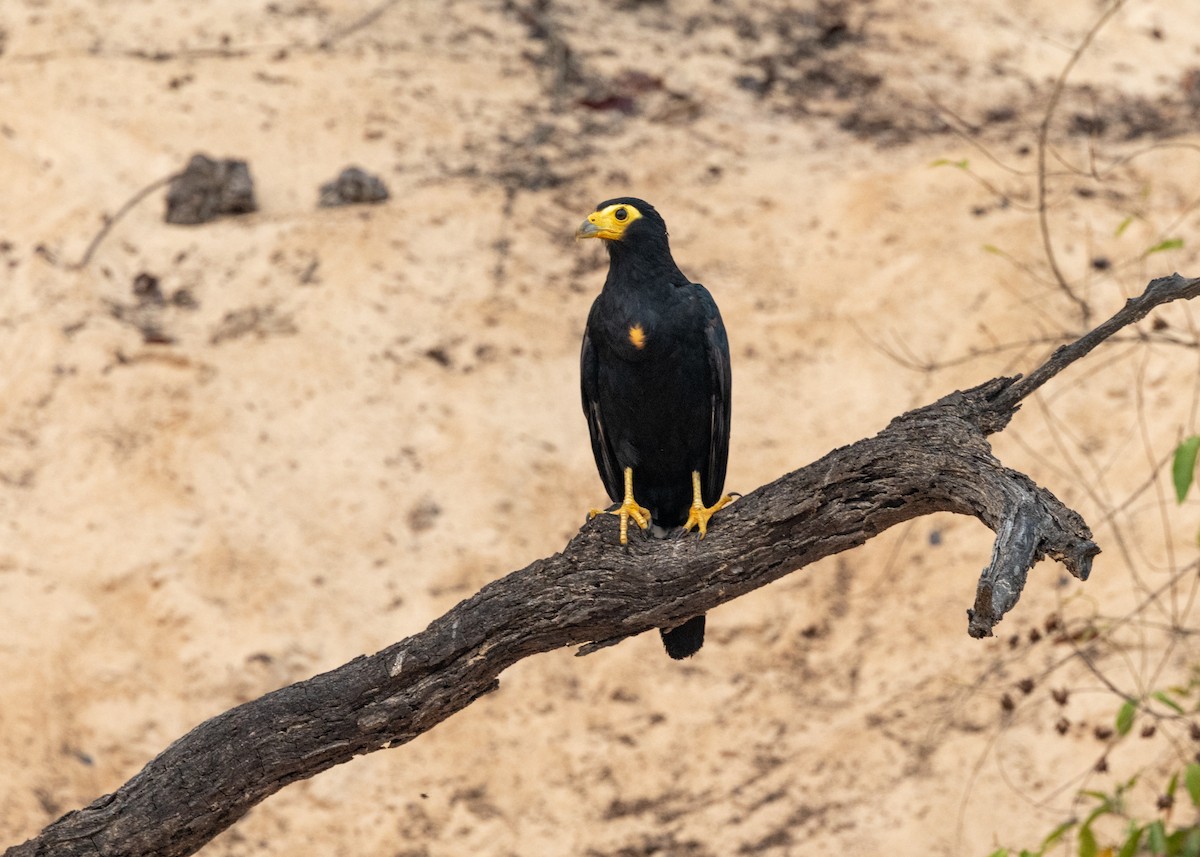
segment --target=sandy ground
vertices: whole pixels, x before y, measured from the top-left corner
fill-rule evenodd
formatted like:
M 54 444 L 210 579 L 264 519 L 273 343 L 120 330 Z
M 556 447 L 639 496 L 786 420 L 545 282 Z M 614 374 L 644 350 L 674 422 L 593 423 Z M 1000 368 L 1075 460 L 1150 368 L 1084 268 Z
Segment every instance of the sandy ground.
M 175 738 L 219 711 L 412 634 L 486 582 L 561 548 L 602 494 L 578 401 L 578 340 L 607 263 L 599 247 L 570 240 L 574 227 L 599 199 L 628 193 L 652 200 L 667 219 L 680 267 L 714 292 L 730 330 L 736 382 L 729 487 L 744 492 L 883 427 L 892 416 L 962 386 L 1034 366 L 1082 321 L 1049 272 L 1036 218 L 1035 143 L 1053 83 L 1102 10 L 1094 0 L 869 0 L 852 4 L 677 0 L 388 4 L 362 28 L 372 3 L 4 0 L 0 15 L 0 549 L 0 843 L 13 844 L 123 782 Z M 588 855 L 985 855 L 999 844 L 1032 845 L 1072 811 L 1079 787 L 1106 789 L 1149 766 L 1131 805 L 1151 814 L 1162 765 L 1192 752 L 1184 723 L 1162 722 L 1154 737 L 1105 738 L 1120 698 L 1184 682 L 1197 653 L 1186 635 L 1194 574 L 1145 607 L 1146 596 L 1195 559 L 1200 506 L 1170 504 L 1165 458 L 1181 434 L 1197 431 L 1195 310 L 1177 306 L 1056 380 L 994 441 L 998 454 L 1084 513 L 1105 550 L 1086 586 L 1044 561 L 997 639 L 970 641 L 964 619 L 992 534 L 969 518 L 924 518 L 713 612 L 703 653 L 685 664 L 670 663 L 651 634 L 580 660 L 567 651 L 527 659 L 503 675 L 501 689 L 408 746 L 362 758 L 280 792 L 203 850 L 204 855 Z M 1200 180 L 1200 23 L 1168 0 L 1131 0 L 1098 33 L 1072 72 L 1050 126 L 1050 232 L 1061 271 L 1102 318 L 1157 274 L 1198 272 L 1195 199 Z M 193 229 L 164 225 L 161 190 L 121 220 L 84 269 L 72 269 L 107 215 L 197 151 L 248 160 L 261 211 Z M 317 210 L 316 188 L 350 163 L 381 175 L 393 196 L 382 206 Z M 142 272 L 159 278 L 167 304 L 138 308 L 131 285 Z M 1183 247 L 1144 253 L 1176 236 Z

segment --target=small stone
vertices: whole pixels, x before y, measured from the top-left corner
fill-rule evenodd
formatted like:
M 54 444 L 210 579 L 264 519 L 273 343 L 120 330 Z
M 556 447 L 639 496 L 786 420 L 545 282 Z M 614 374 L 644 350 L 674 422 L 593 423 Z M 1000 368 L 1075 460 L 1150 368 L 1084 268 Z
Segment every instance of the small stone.
M 346 205 L 383 202 L 389 198 L 389 192 L 381 179 L 364 171 L 357 167 L 348 167 L 334 180 L 322 185 L 319 190 L 318 207 L 333 207 Z
M 190 160 L 185 170 L 171 180 L 167 196 L 166 222 L 179 225 L 194 225 L 211 221 L 220 217 L 257 211 L 253 182 L 246 161 L 232 159 L 214 160 L 202 154 L 195 154 Z
M 159 280 L 156 276 L 143 272 L 135 277 L 132 287 L 133 294 L 137 299 L 139 304 L 147 304 L 160 305 L 164 303 L 164 299 Z

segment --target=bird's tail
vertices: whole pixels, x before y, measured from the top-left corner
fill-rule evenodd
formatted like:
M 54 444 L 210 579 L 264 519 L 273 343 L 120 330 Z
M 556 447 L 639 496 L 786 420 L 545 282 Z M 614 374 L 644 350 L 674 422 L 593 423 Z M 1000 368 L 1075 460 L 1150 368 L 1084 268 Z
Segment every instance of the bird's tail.
M 705 622 L 705 615 L 701 614 L 672 629 L 660 629 L 661 636 L 668 655 L 674 659 L 683 659 L 691 656 L 700 650 L 704 642 Z

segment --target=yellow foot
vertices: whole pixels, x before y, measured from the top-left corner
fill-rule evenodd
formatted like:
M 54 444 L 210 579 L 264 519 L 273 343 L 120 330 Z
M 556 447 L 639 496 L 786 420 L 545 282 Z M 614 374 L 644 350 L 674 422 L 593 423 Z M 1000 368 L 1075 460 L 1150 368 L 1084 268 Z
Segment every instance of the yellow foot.
M 650 523 L 651 514 L 649 510 L 639 505 L 634 499 L 632 484 L 632 468 L 624 468 L 625 493 L 623 502 L 618 508 L 608 511 L 597 509 L 592 509 L 589 514 L 589 520 L 600 514 L 611 514 L 619 516 L 620 522 L 620 543 L 626 546 L 628 539 L 628 523 L 631 517 L 640 529 L 646 529 Z
M 721 509 L 733 500 L 732 495 L 723 495 L 712 507 L 705 507 L 702 498 L 699 472 L 693 470 L 692 477 L 694 498 L 690 508 L 688 520 L 684 525 L 684 530 L 689 531 L 698 526 L 701 539 L 705 536 L 709 520 Z

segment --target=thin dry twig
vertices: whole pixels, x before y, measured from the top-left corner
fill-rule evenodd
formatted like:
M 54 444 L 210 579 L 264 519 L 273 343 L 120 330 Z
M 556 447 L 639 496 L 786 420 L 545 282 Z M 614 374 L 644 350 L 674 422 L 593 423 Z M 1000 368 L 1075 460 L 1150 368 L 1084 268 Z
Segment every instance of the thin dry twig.
M 178 177 L 180 173 L 176 172 L 154 181 L 139 190 L 126 201 L 112 216 L 105 217 L 104 224 L 94 236 L 78 261 L 64 266 L 68 270 L 80 270 L 86 267 L 103 241 L 119 221 L 143 200 L 153 192 L 166 185 Z
M 1091 306 L 1080 297 L 1069 283 L 1058 264 L 1051 237 L 1048 217 L 1046 160 L 1049 130 L 1059 100 L 1072 70 L 1102 28 L 1124 4 L 1126 0 L 1114 0 L 1076 47 L 1057 78 L 1039 128 L 1037 139 L 1037 206 L 1040 229 L 1046 258 L 1059 288 L 1079 307 L 1083 327 L 1089 326 L 1091 315 Z
M 357 19 L 330 34 L 319 42 L 319 47 L 323 50 L 330 50 L 339 42 L 350 35 L 372 25 L 391 9 L 399 4 L 399 0 L 385 0 Z

